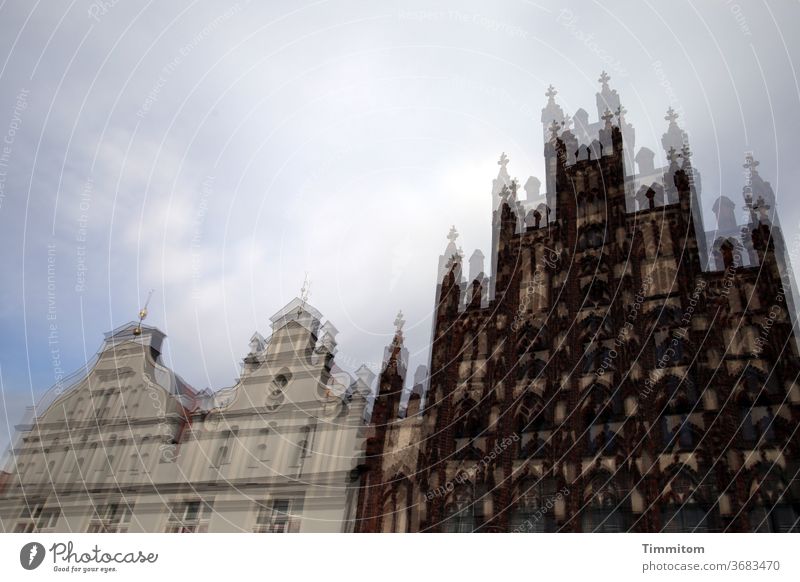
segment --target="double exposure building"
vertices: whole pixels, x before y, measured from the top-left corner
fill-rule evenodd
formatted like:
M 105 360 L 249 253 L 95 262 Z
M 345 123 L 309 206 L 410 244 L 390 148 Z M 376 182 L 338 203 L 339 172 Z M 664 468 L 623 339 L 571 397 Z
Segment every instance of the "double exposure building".
M 363 419 L 369 388 L 362 380 L 353 380 L 335 366 L 336 328 L 308 303 L 297 298 L 272 317 L 272 334 L 266 339 L 255 333 L 238 383 L 216 392 L 195 390 L 164 365 L 160 356 L 164 334 L 155 328 L 132 322 L 108 333 L 99 354 L 78 376 L 52 390 L 38 405 L 31 419 L 21 425 L 10 456 L 10 469 L 0 494 L 0 531 L 145 532 L 336 532 L 352 530 L 358 491 L 354 470 L 363 451 Z
M 726 197 L 714 205 L 721 224 L 707 235 L 698 203 L 698 174 L 692 166 L 688 141 L 671 110 L 664 141 L 667 165 L 656 169 L 651 150 L 632 153 L 633 132 L 605 75 L 597 98 L 600 121 L 590 124 L 582 113 L 574 131 L 549 92 L 542 118 L 545 127 L 546 199 L 538 205 L 519 197 L 517 183 L 509 178 L 505 153 L 494 188 L 492 268 L 484 274 L 479 253 L 470 259 L 468 280 L 454 230 L 440 265 L 427 393 L 407 395 L 401 328 L 397 333 L 379 381 L 367 444 L 357 525 L 358 531 L 526 532 L 797 531 L 799 511 L 798 457 L 800 410 L 800 362 L 793 332 L 792 281 L 779 228 L 774 223 L 774 197 L 749 158 L 750 177 L 744 195 L 745 222 L 738 226 Z
M 543 114 L 545 177 L 526 179 L 523 198 L 502 154 L 493 187 L 492 239 L 487 268 L 480 250 L 465 262 L 454 227 L 438 266 L 430 361 L 408 381 L 402 315 L 373 390 L 374 375 L 363 365 L 353 378 L 335 366 L 336 328 L 303 299 L 295 299 L 273 317 L 270 338 L 254 334 L 237 384 L 215 392 L 195 390 L 161 363 L 162 332 L 134 322 L 109 333 L 98 356 L 78 376 L 51 391 L 21 427 L 8 464 L 0 474 L 0 530 L 5 531 L 141 531 L 580 532 L 797 531 L 800 512 L 799 454 L 800 396 L 794 282 L 776 212 L 776 196 L 749 155 L 739 219 L 733 197 L 720 196 L 713 205 L 717 226 L 706 230 L 699 202 L 700 174 L 693 166 L 688 138 L 670 109 L 662 144 L 667 164 L 657 167 L 653 151 L 635 147 L 635 132 L 607 75 L 601 75 L 595 122 L 581 109 L 570 119 L 557 103 L 551 87 Z

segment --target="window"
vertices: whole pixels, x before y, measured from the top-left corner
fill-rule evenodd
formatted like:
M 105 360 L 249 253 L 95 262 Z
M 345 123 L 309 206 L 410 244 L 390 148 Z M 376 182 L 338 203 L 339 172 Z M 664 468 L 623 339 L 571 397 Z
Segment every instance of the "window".
M 270 502 L 257 504 L 260 508 L 257 518 L 254 533 L 294 533 L 299 531 L 300 521 L 300 516 L 302 503 L 296 500 L 282 499 L 277 499 Z
M 301 468 L 305 459 L 311 456 L 311 442 L 313 433 L 312 431 L 312 427 L 307 425 L 302 427 L 301 428 L 298 442 L 296 446 L 295 458 L 293 466 Z
M 583 532 L 608 533 L 626 531 L 625 522 L 625 517 L 619 494 L 608 482 L 611 478 L 609 474 L 599 474 L 591 482 L 589 491 L 585 495 L 586 499 L 581 520 Z
M 218 448 L 214 459 L 213 460 L 213 466 L 219 468 L 231 462 L 231 452 L 233 444 L 233 440 L 234 434 L 238 433 L 238 429 L 234 429 L 225 432 L 222 443 Z
M 18 521 L 14 529 L 15 533 L 52 532 L 61 514 L 60 508 L 45 508 L 43 502 L 28 505 L 22 508 Z
M 466 487 L 462 487 L 453 494 L 451 502 L 447 505 L 445 510 L 446 516 L 443 526 L 443 531 L 449 533 L 472 533 L 476 528 L 475 506 L 471 492 Z
M 520 492 L 515 506 L 511 514 L 510 523 L 511 531 L 517 533 L 542 533 L 548 531 L 554 531 L 553 506 L 545 504 L 545 492 L 544 481 L 531 478 L 525 481 L 520 488 Z
M 132 506 L 126 503 L 109 503 L 102 507 L 97 509 L 95 516 L 91 519 L 86 533 L 123 533 L 127 532 L 132 512 Z
M 701 507 L 694 503 L 691 500 L 677 507 L 664 507 L 661 511 L 661 517 L 662 533 L 677 533 L 690 532 L 705 533 L 709 531 L 708 525 L 707 512 Z
M 798 515 L 794 510 L 792 506 L 786 503 L 778 503 L 771 507 L 766 507 L 762 505 L 756 505 L 750 510 L 748 515 L 751 531 L 758 533 L 787 533 L 800 531 L 800 523 L 798 523 Z
M 166 528 L 166 533 L 203 533 L 208 531 L 208 523 L 210 519 L 212 510 L 212 503 L 199 500 L 193 500 L 189 501 L 175 502 L 171 508 Z

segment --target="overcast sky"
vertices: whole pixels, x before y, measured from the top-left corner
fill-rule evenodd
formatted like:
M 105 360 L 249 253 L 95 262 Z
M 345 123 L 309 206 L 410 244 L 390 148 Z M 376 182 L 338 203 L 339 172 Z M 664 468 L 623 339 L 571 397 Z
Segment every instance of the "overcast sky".
M 703 204 L 707 211 L 720 193 L 741 203 L 744 152 L 752 151 L 775 190 L 788 240 L 800 231 L 795 135 L 800 131 L 796 66 L 800 42 L 792 27 L 800 18 L 798 2 L 540 2 L 387 2 L 349 1 L 191 2 L 77 1 L 59 2 L 0 1 L 0 303 L 0 448 L 27 407 L 53 384 L 59 367 L 70 373 L 95 354 L 106 331 L 133 319 L 150 289 L 154 290 L 147 322 L 168 333 L 166 362 L 197 389 L 231 385 L 254 330 L 269 334 L 269 317 L 299 293 L 306 271 L 312 282 L 311 303 L 340 329 L 338 361 L 345 370 L 380 361 L 398 309 L 403 308 L 412 370 L 427 357 L 438 258 L 452 223 L 467 256 L 480 247 L 489 259 L 491 188 L 500 152 L 508 153 L 512 177 L 543 176 L 541 113 L 547 84 L 558 88 L 557 102 L 570 114 L 582 106 L 594 117 L 599 73 L 607 69 L 637 131 L 637 146 L 649 146 L 663 159 L 660 143 L 666 107 L 678 109 L 703 178 Z

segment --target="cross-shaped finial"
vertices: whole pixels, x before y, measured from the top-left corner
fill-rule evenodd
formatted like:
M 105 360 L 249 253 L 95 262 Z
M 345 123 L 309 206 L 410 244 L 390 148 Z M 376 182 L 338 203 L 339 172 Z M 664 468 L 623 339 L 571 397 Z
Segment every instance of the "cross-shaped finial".
M 402 328 L 405 322 L 403 315 L 402 310 L 399 310 L 395 320 L 394 323 L 398 332 L 402 330 Z
M 562 126 L 564 130 L 569 130 L 572 124 L 572 119 L 570 115 L 566 114 L 565 114 L 562 123 L 561 121 L 561 126 Z
M 670 106 L 664 119 L 671 123 L 673 123 L 678 117 L 678 115 L 671 106 Z
M 554 119 L 550 125 L 549 128 L 552 134 L 552 138 L 554 139 L 558 136 L 558 132 L 560 128 L 560 124 Z
M 761 163 L 755 160 L 752 154 L 748 153 L 746 156 L 745 164 L 743 166 L 744 168 L 749 170 L 751 174 L 756 171 L 756 167 Z
M 678 155 L 674 147 L 671 146 L 668 151 L 667 154 L 667 158 L 670 163 L 671 164 L 676 162 L 678 157 Z
M 603 113 L 602 118 L 606 123 L 608 125 L 613 117 L 613 115 L 609 109 L 606 109 L 604 115 Z
M 688 143 L 684 143 L 682 146 L 681 150 L 681 154 L 683 158 L 688 160 L 691 156 L 692 154 Z
M 617 108 L 616 113 L 618 119 L 622 120 L 627 112 L 627 111 L 621 103 Z
M 607 87 L 610 76 L 603 70 L 601 73 L 600 77 L 598 80 L 603 86 L 604 88 Z
M 459 235 L 454 225 L 451 228 L 447 237 L 450 242 L 453 243 L 455 242 Z
M 557 90 L 551 85 L 553 84 L 549 85 L 545 94 L 546 98 L 547 96 L 550 101 L 553 101 L 556 94 L 557 94 Z
M 504 169 L 509 162 L 509 159 L 506 154 L 507 153 L 503 152 L 500 157 L 499 161 L 496 163 L 499 165 Z
M 311 284 L 307 273 L 306 271 L 304 281 L 301 288 L 300 294 L 300 298 L 303 304 L 307 302 L 310 295 L 310 286 Z

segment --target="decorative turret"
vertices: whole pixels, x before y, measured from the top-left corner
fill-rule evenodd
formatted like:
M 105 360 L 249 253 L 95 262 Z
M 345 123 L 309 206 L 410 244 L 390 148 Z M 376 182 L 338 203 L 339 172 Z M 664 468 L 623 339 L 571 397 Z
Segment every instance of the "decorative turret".
M 763 180 L 757 171 L 757 167 L 761 163 L 754 159 L 752 153 L 747 153 L 743 167 L 745 170 L 745 184 L 743 188 L 743 197 L 747 208 L 768 208 L 772 210 L 771 214 L 775 214 L 775 195 L 770 183 Z M 760 211 L 759 215 L 765 214 Z
M 606 111 L 617 111 L 620 107 L 620 99 L 616 90 L 609 87 L 609 82 L 611 78 L 605 71 L 602 71 L 598 82 L 601 83 L 601 89 L 596 95 L 596 100 L 598 119 L 602 117 Z
M 541 121 L 543 128 L 543 137 L 546 143 L 550 138 L 550 127 L 554 122 L 559 126 L 563 123 L 565 115 L 562 109 L 555 101 L 555 96 L 558 92 L 551 84 L 547 89 L 545 95 L 548 99 L 547 103 L 542 110 Z
M 438 275 L 437 279 L 440 283 L 448 272 L 452 264 L 456 262 L 460 263 L 464 254 L 461 248 L 457 247 L 455 243 L 458 238 L 459 234 L 454 225 L 453 224 L 447 236 L 448 244 L 444 252 L 440 257 L 439 262 Z
M 501 201 L 501 196 L 503 189 L 510 185 L 511 179 L 506 167 L 509 162 L 507 155 L 503 151 L 497 163 L 500 167 L 497 178 L 493 180 L 492 192 L 493 198 L 493 209 L 497 209 Z
M 717 220 L 717 231 L 722 235 L 738 232 L 739 227 L 737 225 L 735 215 L 736 204 L 725 196 L 720 196 L 714 203 L 712 208 Z
M 669 124 L 666 133 L 662 135 L 661 143 L 663 148 L 667 154 L 672 147 L 677 152 L 681 151 L 684 145 L 688 143 L 688 137 L 685 131 L 680 128 L 676 122 L 679 116 L 671 106 L 667 111 L 664 118 Z
M 469 260 L 469 280 L 473 281 L 477 279 L 482 278 L 485 273 L 484 270 L 484 254 L 477 248 L 473 253 Z
M 251 337 L 249 344 L 249 351 L 243 360 L 242 369 L 242 379 L 248 376 L 254 371 L 264 362 L 264 352 L 266 345 L 266 340 L 257 330 Z
M 336 353 L 337 349 L 336 335 L 339 333 L 337 329 L 329 320 L 320 328 L 321 332 L 321 337 L 320 337 L 315 351 L 319 353 L 325 352 L 332 356 Z

